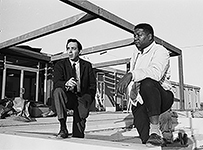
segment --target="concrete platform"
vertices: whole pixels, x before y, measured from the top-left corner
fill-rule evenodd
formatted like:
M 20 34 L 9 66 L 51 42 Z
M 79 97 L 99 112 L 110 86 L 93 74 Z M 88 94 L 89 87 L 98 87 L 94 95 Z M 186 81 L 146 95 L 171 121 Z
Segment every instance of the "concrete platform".
M 30 122 L 15 121 L 13 117 L 9 117 L 5 119 L 0 119 L 0 149 L 5 150 L 25 150 L 30 149 L 36 150 L 47 149 L 51 150 L 60 149 L 60 150 L 67 149 L 73 149 L 75 150 L 80 149 L 89 150 L 93 149 L 104 150 L 102 149 L 109 150 L 107 149 L 116 150 L 140 149 L 144 150 L 146 149 L 155 150 L 166 149 L 179 150 L 194 149 L 195 147 L 199 148 L 203 148 L 203 129 L 201 126 L 203 123 L 203 118 L 192 118 L 192 124 L 193 130 L 191 130 L 191 120 L 183 115 L 179 115 L 176 126 L 176 130 L 175 135 L 178 131 L 183 130 L 187 133 L 191 140 L 189 146 L 184 148 L 176 147 L 171 148 L 163 147 L 147 147 L 142 144 L 138 136 L 137 130 L 134 128 L 130 130 L 127 127 L 132 124 L 133 118 L 130 113 L 114 112 L 92 112 L 87 121 L 86 133 L 86 137 L 84 139 L 70 138 L 60 140 L 55 138 L 56 134 L 57 134 L 59 129 L 59 125 L 56 117 L 44 118 L 36 118 L 36 121 Z M 71 128 L 72 124 L 72 117 L 69 117 L 67 124 L 70 133 L 72 132 Z

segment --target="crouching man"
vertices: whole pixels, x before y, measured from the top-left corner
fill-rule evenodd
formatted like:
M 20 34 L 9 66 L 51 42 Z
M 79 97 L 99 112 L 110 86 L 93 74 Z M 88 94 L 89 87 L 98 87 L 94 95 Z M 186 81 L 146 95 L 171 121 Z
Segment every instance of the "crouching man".
M 124 76 L 119 82 L 117 88 L 117 92 L 124 93 L 128 87 L 130 100 L 133 105 L 132 107 L 132 111 L 134 118 L 134 124 L 137 129 L 143 144 L 150 144 L 160 146 L 164 143 L 159 128 L 159 115 L 166 111 L 170 109 L 173 103 L 174 99 L 173 93 L 171 91 L 171 86 L 169 80 L 169 67 L 170 63 L 169 60 L 170 58 L 169 51 L 161 45 L 155 43 L 154 38 L 154 31 L 150 24 L 143 23 L 135 26 L 134 31 L 134 43 L 137 48 L 133 53 L 131 60 L 130 71 L 124 75 Z
M 73 120 L 72 135 L 73 137 L 84 138 L 84 134 L 86 122 L 86 118 L 88 117 L 89 113 L 89 109 L 95 97 L 96 89 L 96 80 L 91 63 L 80 58 L 79 55 L 82 49 L 82 46 L 78 40 L 74 39 L 68 39 L 66 46 L 67 53 L 69 57 L 59 61 L 55 64 L 54 69 L 54 79 L 53 77 L 54 85 L 54 91 L 53 93 L 55 106 L 58 119 L 60 124 L 60 128 L 59 132 L 57 136 L 59 138 L 67 138 L 69 134 L 68 135 L 68 130 L 66 125 L 67 115 L 67 109 L 73 110 Z

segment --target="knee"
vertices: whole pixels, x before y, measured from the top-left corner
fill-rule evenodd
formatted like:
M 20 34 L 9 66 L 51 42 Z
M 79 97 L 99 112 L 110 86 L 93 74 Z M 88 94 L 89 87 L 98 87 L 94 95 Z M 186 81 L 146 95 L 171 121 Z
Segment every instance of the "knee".
M 142 80 L 140 86 L 140 90 L 142 91 L 145 90 L 143 91 L 150 89 L 154 86 L 154 80 L 150 78 L 145 78 L 147 79 Z
M 64 92 L 62 88 L 56 88 L 55 90 L 54 88 L 53 95 L 55 96 L 60 94 Z

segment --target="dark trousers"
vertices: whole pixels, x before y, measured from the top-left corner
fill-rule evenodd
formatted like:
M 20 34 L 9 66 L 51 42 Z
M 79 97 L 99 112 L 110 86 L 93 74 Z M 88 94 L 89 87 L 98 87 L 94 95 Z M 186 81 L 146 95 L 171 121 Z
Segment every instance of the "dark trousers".
M 149 117 L 157 115 L 159 115 L 164 112 L 170 109 L 174 101 L 174 97 L 172 92 L 168 90 L 163 89 L 163 88 L 160 84 L 160 83 L 150 78 L 145 78 L 147 79 L 142 80 L 140 86 L 140 94 L 144 102 L 142 105 L 138 103 L 138 105 L 136 106 L 132 106 L 132 111 L 134 118 L 134 124 L 137 129 L 141 139 L 142 143 L 146 143 L 149 137 L 150 122 Z
M 55 106 L 58 119 L 67 119 L 67 109 L 70 109 L 74 111 L 73 114 L 73 122 L 72 131 L 73 137 L 85 138 L 84 137 L 84 133 L 85 129 L 86 119 L 89 113 L 89 109 L 81 99 L 75 94 L 70 92 L 66 92 L 61 88 L 56 88 L 53 93 Z

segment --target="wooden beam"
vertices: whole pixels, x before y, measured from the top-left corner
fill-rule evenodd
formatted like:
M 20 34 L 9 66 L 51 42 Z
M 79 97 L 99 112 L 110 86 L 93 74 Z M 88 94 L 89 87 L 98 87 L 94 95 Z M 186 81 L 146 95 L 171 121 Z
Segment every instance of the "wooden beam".
M 109 12 L 98 6 L 97 6 L 90 2 L 85 0 L 60 0 L 63 2 L 79 9 L 90 14 L 95 15 L 99 18 L 118 27 L 127 31 L 133 33 L 132 30 L 133 32 L 134 25 L 115 15 Z
M 81 54 L 83 55 L 88 54 L 97 53 L 95 52 L 100 52 L 104 51 L 111 50 L 124 47 L 129 46 L 134 44 L 134 39 L 132 38 L 128 38 L 130 39 L 126 39 L 113 42 L 105 44 L 104 44 L 97 46 L 92 47 L 84 49 Z
M 166 48 L 173 53 L 172 56 L 176 56 L 181 54 L 181 50 L 172 45 L 165 41 L 155 36 L 155 42 L 159 44 L 164 46 Z
M 180 97 L 180 108 L 181 110 L 185 110 L 185 106 L 184 95 L 184 82 L 183 71 L 183 67 L 182 54 L 178 56 L 178 64 L 179 68 L 178 66 L 179 72 L 179 83 Z
M 123 59 L 111 61 L 99 63 L 93 64 L 93 68 L 100 68 L 112 66 L 125 64 L 129 62 L 130 62 L 130 58 L 125 58 L 127 59 Z
M 123 29 L 128 32 L 132 33 L 134 32 L 134 28 L 135 26 L 129 22 L 115 15 L 92 3 L 86 0 L 60 0 L 63 2 L 79 9 L 88 13 L 95 15 L 99 18 L 122 29 Z M 180 54 L 180 52 L 181 50 L 164 41 L 157 37 L 155 37 L 155 40 L 156 42 L 161 44 L 169 50 L 175 53 L 176 54 Z
M 128 38 L 130 39 L 126 39 L 118 41 L 105 44 L 103 44 L 98 46 L 94 46 L 89 48 L 83 49 L 81 55 L 83 55 L 95 53 L 104 51 L 108 50 L 112 50 L 114 49 L 123 47 L 133 45 L 133 40 L 134 42 L 133 38 Z M 51 56 L 51 61 L 55 61 L 60 59 L 67 58 L 68 56 L 68 54 L 66 53 L 63 54 Z
M 0 50 L 4 48 L 6 48 L 19 44 L 41 37 L 58 31 L 74 26 L 91 20 L 96 19 L 96 17 L 92 15 L 84 13 L 82 13 L 77 15 L 76 15 L 58 22 L 52 24 L 41 28 L 28 33 L 24 34 L 20 36 L 9 40 L 4 42 L 0 43 Z
M 125 74 L 127 72 L 119 69 L 117 69 L 110 67 L 101 67 L 103 68 L 98 68 L 98 70 L 108 71 L 109 72 L 113 72 L 121 74 Z
M 104 51 L 111 50 L 124 47 L 129 46 L 134 44 L 134 38 L 129 38 L 127 39 L 121 40 L 105 44 L 99 45 L 100 46 L 95 46 L 88 48 L 83 49 L 81 53 L 81 55 L 91 54 Z M 55 55 L 51 56 L 51 61 L 54 61 L 66 58 L 68 57 L 68 54 L 67 53 L 63 53 L 59 55 Z M 164 43 L 168 44 L 167 42 L 163 41 L 158 38 L 155 38 L 155 41 L 158 42 L 158 43 L 163 45 Z M 172 56 L 180 55 L 178 54 L 181 52 L 174 53 L 172 50 Z

